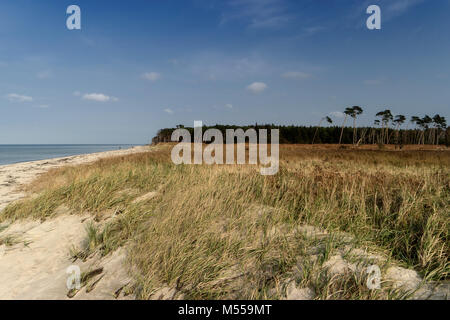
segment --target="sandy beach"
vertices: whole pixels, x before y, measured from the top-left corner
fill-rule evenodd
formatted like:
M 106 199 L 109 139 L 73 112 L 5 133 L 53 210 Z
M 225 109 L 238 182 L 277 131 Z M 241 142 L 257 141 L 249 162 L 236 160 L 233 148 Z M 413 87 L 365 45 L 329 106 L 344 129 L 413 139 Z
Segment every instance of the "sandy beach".
M 96 153 L 79 155 L 35 161 L 4 165 L 0 165 L 0 212 L 10 203 L 25 197 L 24 193 L 20 189 L 20 187 L 25 184 L 30 182 L 39 175 L 51 169 L 67 165 L 77 165 L 92 162 L 102 158 L 106 158 L 114 156 L 121 156 L 131 154 L 144 152 L 149 150 L 149 146 L 136 146 L 131 148 L 127 149 L 109 151 Z
M 28 220 L 0 226 L 0 236 L 4 239 L 14 239 L 14 243 L 7 245 L 0 243 L 0 300 L 7 299 L 69 299 L 66 283 L 68 277 L 67 268 L 73 265 L 69 253 L 71 248 L 82 245 L 85 235 L 85 228 L 88 223 L 92 223 L 92 218 L 88 215 L 74 215 L 66 208 L 60 208 L 64 211 L 59 217 L 44 222 Z M 19 200 L 26 195 L 19 188 L 50 169 L 68 165 L 77 165 L 91 162 L 104 158 L 145 152 L 149 151 L 149 146 L 139 146 L 128 149 L 81 155 L 0 166 L 0 211 L 13 201 Z M 106 259 L 96 256 L 84 262 L 79 261 L 75 264 L 82 270 L 101 270 L 100 274 L 93 278 L 94 285 L 88 291 L 85 287 L 71 299 L 127 299 L 114 294 L 119 291 L 131 281 L 123 267 L 125 255 L 124 250 L 119 250 Z

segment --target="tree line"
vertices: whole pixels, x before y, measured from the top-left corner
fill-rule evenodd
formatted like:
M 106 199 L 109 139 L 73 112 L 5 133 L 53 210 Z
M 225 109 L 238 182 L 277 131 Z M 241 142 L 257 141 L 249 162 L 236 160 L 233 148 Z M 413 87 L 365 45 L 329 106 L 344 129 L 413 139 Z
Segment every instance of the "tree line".
M 357 119 L 363 112 L 363 108 L 356 106 L 346 108 L 343 112 L 343 119 L 340 125 L 336 125 L 329 115 L 321 118 L 317 126 L 299 126 L 293 125 L 283 126 L 272 124 L 259 124 L 243 126 L 217 124 L 213 126 L 203 126 L 203 132 L 212 128 L 220 130 L 224 136 L 227 129 L 235 130 L 240 128 L 245 131 L 251 128 L 256 130 L 258 134 L 258 129 L 268 129 L 268 139 L 270 139 L 270 129 L 279 129 L 280 143 L 287 144 L 351 144 L 355 145 L 368 144 L 394 144 L 400 146 L 408 144 L 426 145 L 444 145 L 449 146 L 450 140 L 450 130 L 447 126 L 446 118 L 437 114 L 433 117 L 426 115 L 422 117 L 412 116 L 408 122 L 406 116 L 401 114 L 395 115 L 388 109 L 376 113 L 373 127 L 356 127 Z M 179 125 L 175 128 L 165 128 L 158 131 L 157 136 L 153 138 L 152 143 L 167 142 L 171 141 L 172 132 L 178 128 L 187 129 L 193 138 L 193 128 Z M 349 118 L 352 118 L 352 127 L 346 126 Z M 321 126 L 326 122 L 329 126 Z

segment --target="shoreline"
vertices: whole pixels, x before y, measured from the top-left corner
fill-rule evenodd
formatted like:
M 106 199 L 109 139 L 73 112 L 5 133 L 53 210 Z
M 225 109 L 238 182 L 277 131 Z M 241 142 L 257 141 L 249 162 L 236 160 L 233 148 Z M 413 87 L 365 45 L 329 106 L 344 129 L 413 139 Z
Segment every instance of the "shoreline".
M 21 186 L 30 182 L 36 178 L 39 175 L 46 172 L 51 169 L 58 168 L 67 165 L 76 165 L 88 163 L 104 158 L 127 155 L 137 153 L 142 153 L 150 150 L 150 146 L 133 146 L 133 147 L 125 149 L 105 151 L 93 153 L 84 154 L 40 160 L 14 163 L 10 164 L 0 165 L 0 214 L 7 205 L 26 196 L 20 189 Z
M 44 158 L 40 158 L 32 159 L 34 158 L 20 160 L 16 160 L 13 162 L 9 162 L 5 163 L 0 161 L 0 167 L 7 165 L 18 164 L 23 163 L 40 161 L 57 159 L 58 158 L 64 158 L 95 153 L 100 153 L 104 152 L 122 150 L 126 150 L 130 149 L 134 147 L 139 147 L 144 145 L 134 144 L 79 144 L 74 144 L 70 145 L 64 144 L 0 144 L 0 148 L 3 147 L 8 147 L 12 148 L 17 147 L 56 147 L 79 147 L 84 146 L 88 147 L 99 146 L 113 146 L 119 148 L 100 150 L 99 151 L 93 150 L 85 150 L 88 152 L 84 152 L 78 153 L 79 152 L 64 154 L 59 154 L 55 153 L 54 155 L 50 154 L 46 156 L 49 156 Z

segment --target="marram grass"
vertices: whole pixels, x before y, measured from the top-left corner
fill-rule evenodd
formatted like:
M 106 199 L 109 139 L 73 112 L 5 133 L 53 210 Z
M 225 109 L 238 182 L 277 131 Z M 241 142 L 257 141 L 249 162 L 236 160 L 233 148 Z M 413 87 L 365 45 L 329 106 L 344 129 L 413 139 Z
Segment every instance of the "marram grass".
M 101 160 L 93 164 L 53 170 L 41 176 L 29 186 L 28 191 L 34 196 L 6 207 L 0 218 L 2 222 L 26 218 L 47 219 L 59 213 L 63 205 L 78 213 L 88 212 L 97 217 L 114 213 L 114 217 L 96 230 L 89 227 L 89 244 L 85 250 L 99 250 L 105 255 L 126 244 L 129 249 L 129 261 L 136 277 L 138 298 L 148 298 L 156 288 L 167 285 L 183 290 L 188 298 L 201 299 L 231 298 L 260 299 L 275 296 L 269 291 L 292 276 L 292 267 L 301 261 L 303 275 L 296 281 L 305 286 L 313 287 L 320 299 L 383 299 L 396 297 L 392 292 L 374 292 L 367 289 L 362 278 L 354 275 L 328 280 L 313 270 L 343 245 L 338 238 L 325 243 L 319 239 L 310 240 L 296 230 L 305 223 L 333 233 L 350 235 L 354 245 L 377 250 L 408 267 L 413 267 L 429 280 L 449 279 L 450 151 L 385 151 L 281 146 L 280 170 L 276 176 L 260 176 L 257 166 L 243 165 L 214 166 L 174 165 L 170 162 L 170 144 L 154 152 Z M 316 262 L 302 260 L 314 245 L 325 248 Z M 136 197 L 155 191 L 156 196 L 141 202 L 135 202 Z

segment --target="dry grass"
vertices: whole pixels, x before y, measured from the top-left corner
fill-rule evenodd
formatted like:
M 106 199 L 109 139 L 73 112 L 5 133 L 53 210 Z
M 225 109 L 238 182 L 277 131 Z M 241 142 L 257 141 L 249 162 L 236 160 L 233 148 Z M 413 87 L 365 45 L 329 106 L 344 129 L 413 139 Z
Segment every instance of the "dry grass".
M 374 292 L 366 289 L 363 276 L 352 275 L 331 279 L 314 270 L 345 245 L 370 248 L 388 255 L 399 263 L 415 268 L 430 280 L 449 279 L 450 151 L 435 150 L 404 150 L 400 151 L 342 148 L 327 146 L 318 147 L 289 145 L 281 146 L 280 172 L 274 176 L 260 176 L 257 166 L 175 166 L 170 161 L 170 145 L 165 145 L 157 152 L 101 160 L 93 164 L 52 170 L 32 183 L 27 190 L 39 196 L 8 206 L 0 218 L 0 222 L 28 217 L 44 219 L 54 216 L 56 208 L 64 204 L 77 212 L 89 212 L 100 217 L 115 212 L 114 217 L 105 222 L 101 231 L 91 231 L 89 251 L 95 249 L 107 254 L 125 243 L 129 244 L 129 260 L 136 270 L 137 289 L 139 298 L 149 298 L 156 289 L 164 285 L 179 288 L 189 299 L 232 298 L 257 299 L 283 296 L 272 292 L 286 280 L 295 276 L 297 283 L 314 288 L 319 298 L 358 299 L 394 298 L 395 294 L 389 291 Z M 351 241 L 338 237 L 306 237 L 298 228 L 306 224 L 315 226 L 337 235 L 351 235 Z M 149 192 L 156 192 L 156 196 L 139 202 L 133 200 Z M 302 275 L 294 275 L 292 269 L 301 259 Z M 313 247 L 321 248 L 312 262 L 309 258 Z

